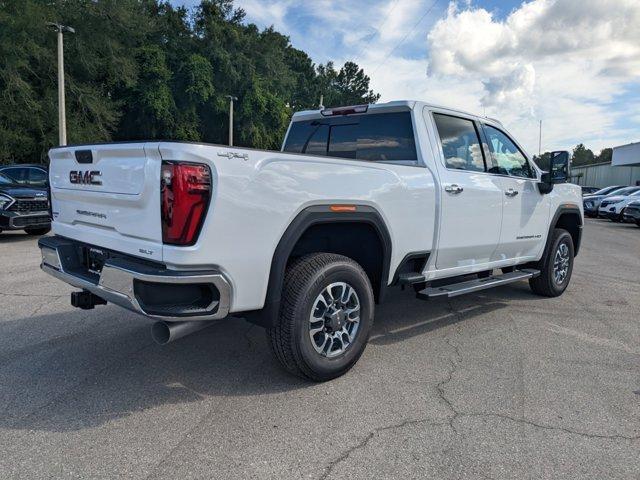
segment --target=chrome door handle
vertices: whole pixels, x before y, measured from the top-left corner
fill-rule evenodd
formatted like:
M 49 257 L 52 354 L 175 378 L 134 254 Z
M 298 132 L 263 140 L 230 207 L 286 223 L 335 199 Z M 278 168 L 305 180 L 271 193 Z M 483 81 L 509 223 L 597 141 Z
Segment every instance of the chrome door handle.
M 462 192 L 464 188 L 456 184 L 452 184 L 450 185 L 446 185 L 444 189 L 445 189 L 446 192 L 453 194 L 458 194 Z
M 515 197 L 519 193 L 518 191 L 513 189 L 514 188 L 509 188 L 509 189 L 505 191 L 505 195 L 509 197 Z

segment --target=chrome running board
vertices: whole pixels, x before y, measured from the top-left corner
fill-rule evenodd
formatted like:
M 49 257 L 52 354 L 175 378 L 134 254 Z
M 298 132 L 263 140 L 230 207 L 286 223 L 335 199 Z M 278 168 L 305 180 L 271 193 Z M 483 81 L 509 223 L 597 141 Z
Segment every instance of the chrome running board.
M 421 299 L 426 299 L 438 297 L 453 297 L 519 281 L 536 277 L 540 275 L 540 271 L 533 269 L 523 269 L 498 275 L 492 275 L 486 278 L 482 278 L 436 287 L 428 287 L 418 292 L 417 297 Z

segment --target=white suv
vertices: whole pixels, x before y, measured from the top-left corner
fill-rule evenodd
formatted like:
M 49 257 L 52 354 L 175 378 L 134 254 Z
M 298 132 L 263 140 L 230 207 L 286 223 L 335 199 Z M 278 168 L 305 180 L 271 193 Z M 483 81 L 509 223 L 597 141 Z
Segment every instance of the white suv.
M 640 200 L 640 187 L 629 187 L 622 190 L 615 195 L 604 198 L 599 206 L 598 215 L 601 217 L 608 218 L 615 222 L 620 222 L 623 218 L 624 210 L 628 204 L 635 200 Z

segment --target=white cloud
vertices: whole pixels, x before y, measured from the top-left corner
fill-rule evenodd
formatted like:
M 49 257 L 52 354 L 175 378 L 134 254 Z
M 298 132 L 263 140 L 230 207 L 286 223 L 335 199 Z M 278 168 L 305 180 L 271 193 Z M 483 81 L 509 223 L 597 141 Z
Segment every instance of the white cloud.
M 636 0 L 533 0 L 520 6 L 503 20 L 496 19 L 488 10 L 466 6 L 463 10 L 455 3 L 450 4 L 446 16 L 437 23 L 427 36 L 427 46 L 429 53 L 429 75 L 431 79 L 454 78 L 474 83 L 481 82 L 484 90 L 478 103 L 492 114 L 506 119 L 529 147 L 537 143 L 537 119 L 542 118 L 545 124 L 546 140 L 543 145 L 549 148 L 561 147 L 572 141 L 594 142 L 593 148 L 600 149 L 622 133 L 612 131 L 621 116 L 628 114 L 624 106 L 612 111 L 610 104 L 616 97 L 625 93 L 630 84 L 637 83 L 640 72 L 640 2 Z
M 539 119 L 543 119 L 543 149 L 569 148 L 581 141 L 594 149 L 640 139 L 640 122 L 637 109 L 640 99 L 640 0 L 534 0 L 523 3 L 504 18 L 498 18 L 493 12 L 480 7 L 482 0 L 461 0 L 446 7 L 442 2 L 419 24 L 415 24 L 432 4 L 434 0 L 354 0 L 350 1 L 318 0 L 303 2 L 292 0 L 236 0 L 236 4 L 247 11 L 248 19 L 264 27 L 272 24 L 280 31 L 290 36 L 294 45 L 308 52 L 316 62 L 356 60 L 371 77 L 371 87 L 383 95 L 381 100 L 418 99 L 485 114 L 501 119 L 531 153 L 537 153 Z

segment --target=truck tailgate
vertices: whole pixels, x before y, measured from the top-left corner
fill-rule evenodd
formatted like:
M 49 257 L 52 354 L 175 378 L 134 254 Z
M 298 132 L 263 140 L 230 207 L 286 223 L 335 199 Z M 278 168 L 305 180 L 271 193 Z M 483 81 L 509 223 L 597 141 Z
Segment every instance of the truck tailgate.
M 77 146 L 52 149 L 49 153 L 51 193 L 54 232 L 59 235 L 148 259 L 162 260 L 162 241 L 160 199 L 161 160 L 158 151 L 158 142 Z

